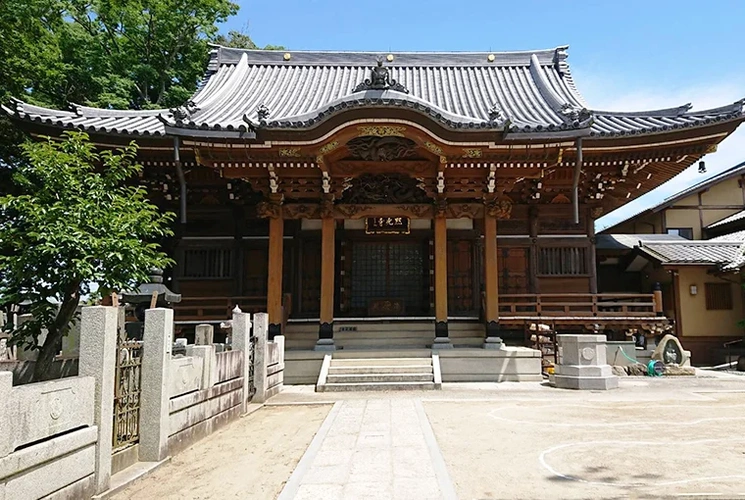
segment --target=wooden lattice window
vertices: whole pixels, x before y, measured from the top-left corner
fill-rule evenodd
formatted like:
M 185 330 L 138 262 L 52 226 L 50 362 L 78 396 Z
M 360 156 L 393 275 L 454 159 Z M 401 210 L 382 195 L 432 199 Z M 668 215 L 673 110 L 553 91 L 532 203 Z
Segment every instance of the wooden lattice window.
M 540 248 L 539 257 L 539 274 L 552 276 L 565 275 L 584 275 L 588 274 L 587 263 L 587 249 L 584 247 L 548 247 L 546 248 Z
M 230 278 L 232 270 L 232 251 L 228 248 L 195 248 L 184 250 L 183 278 Z
M 707 310 L 733 310 L 732 284 L 728 283 L 705 283 L 705 290 L 706 306 Z

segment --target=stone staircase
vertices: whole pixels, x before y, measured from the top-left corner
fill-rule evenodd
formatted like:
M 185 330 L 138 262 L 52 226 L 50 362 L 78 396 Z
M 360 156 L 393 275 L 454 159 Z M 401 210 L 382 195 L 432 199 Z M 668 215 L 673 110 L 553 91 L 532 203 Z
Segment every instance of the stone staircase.
M 331 354 L 327 354 L 324 359 L 316 388 L 317 392 L 342 391 L 374 391 L 397 390 L 432 390 L 441 388 L 441 381 L 439 365 L 439 356 L 415 357 L 336 358 Z
M 334 340 L 337 350 L 378 349 L 423 349 L 431 347 L 434 337 L 434 321 L 358 321 L 336 320 L 334 326 Z M 313 350 L 318 339 L 318 324 L 314 322 L 289 322 L 285 331 L 286 350 Z M 463 321 L 451 320 L 449 327 L 449 337 L 455 347 L 479 347 L 483 345 L 485 333 L 483 324 L 477 321 Z

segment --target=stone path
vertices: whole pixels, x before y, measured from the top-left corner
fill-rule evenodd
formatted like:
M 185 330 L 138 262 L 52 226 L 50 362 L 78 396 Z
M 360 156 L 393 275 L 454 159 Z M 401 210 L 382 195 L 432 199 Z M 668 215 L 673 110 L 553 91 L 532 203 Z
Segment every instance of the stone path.
M 326 419 L 280 495 L 278 500 L 335 499 L 391 499 L 424 500 L 435 499 L 448 500 L 456 498 L 455 491 L 428 420 L 420 401 L 411 399 L 379 399 L 375 400 L 351 400 L 337 402 Z

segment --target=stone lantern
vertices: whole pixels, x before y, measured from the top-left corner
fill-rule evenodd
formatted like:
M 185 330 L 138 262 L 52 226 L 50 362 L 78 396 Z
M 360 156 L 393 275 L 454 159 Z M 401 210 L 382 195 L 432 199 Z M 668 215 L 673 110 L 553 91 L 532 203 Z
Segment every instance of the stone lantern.
M 122 298 L 123 303 L 134 305 L 134 315 L 137 320 L 136 322 L 127 323 L 125 327 L 128 338 L 138 339 L 142 338 L 144 326 L 145 310 L 149 308 L 154 294 L 157 294 L 155 307 L 170 307 L 170 304 L 181 302 L 181 295 L 173 292 L 163 283 L 163 271 L 160 269 L 152 269 L 150 276 L 150 281 L 139 286 L 134 292 L 128 293 L 123 293 Z

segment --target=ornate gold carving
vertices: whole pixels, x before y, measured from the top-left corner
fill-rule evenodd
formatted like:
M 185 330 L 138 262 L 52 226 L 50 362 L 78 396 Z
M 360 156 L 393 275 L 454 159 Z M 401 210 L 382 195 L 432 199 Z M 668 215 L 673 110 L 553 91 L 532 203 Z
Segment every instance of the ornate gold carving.
M 301 156 L 301 152 L 300 148 L 283 148 L 279 149 L 279 156 L 282 157 L 299 157 Z
M 338 205 L 337 204 L 336 208 L 339 212 L 347 217 L 351 218 L 360 213 L 371 209 L 372 207 L 368 205 L 346 204 Z
M 598 218 L 602 216 L 604 212 L 604 208 L 602 207 L 593 207 L 591 210 L 591 217 L 594 219 Z
M 337 141 L 332 141 L 328 143 L 321 147 L 319 151 L 321 155 L 327 154 L 335 149 L 339 146 L 339 142 Z
M 282 215 L 282 206 L 281 202 L 275 201 L 269 200 L 271 201 L 263 201 L 258 203 L 256 207 L 257 216 L 261 218 L 280 218 Z
M 448 205 L 447 213 L 447 217 L 455 219 L 460 218 L 469 218 L 473 219 L 478 218 L 483 214 L 483 205 L 472 203 L 462 203 L 452 204 L 452 203 Z
M 319 206 L 315 204 L 291 203 L 293 204 L 285 204 L 283 207 L 285 218 L 292 219 L 303 219 L 301 218 L 314 219 L 319 218 Z
M 463 151 L 463 156 L 466 158 L 481 158 L 482 156 L 482 150 L 477 148 L 464 148 Z
M 485 201 L 484 206 L 487 215 L 500 219 L 508 219 L 511 217 L 512 201 L 506 198 Z
M 442 148 L 441 148 L 435 144 L 429 141 L 425 141 L 424 144 L 425 149 L 426 149 L 436 155 L 443 157 L 443 152 Z
M 318 155 L 316 158 L 316 164 L 320 167 L 324 165 L 324 159 L 322 155 Z
M 717 151 L 718 147 L 718 145 L 716 144 L 712 144 L 707 148 L 706 153 L 707 154 L 713 153 Z
M 382 125 L 384 126 L 363 126 L 357 127 L 359 132 L 358 136 L 375 136 L 380 137 L 395 136 L 404 137 L 404 132 L 407 128 L 402 126 Z
M 429 215 L 432 209 L 427 205 L 421 204 L 410 204 L 408 205 L 399 205 L 395 207 L 398 211 L 399 210 L 410 213 L 415 217 L 420 218 Z

